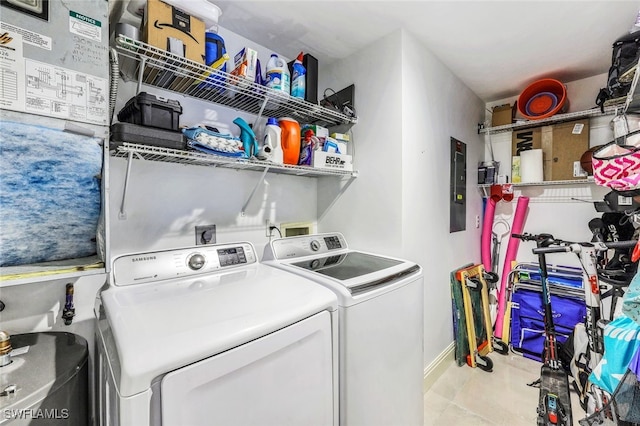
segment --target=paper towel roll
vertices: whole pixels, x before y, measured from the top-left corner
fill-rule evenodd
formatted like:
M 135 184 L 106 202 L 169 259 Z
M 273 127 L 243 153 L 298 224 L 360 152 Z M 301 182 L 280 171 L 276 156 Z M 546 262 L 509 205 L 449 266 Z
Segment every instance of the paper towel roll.
M 542 149 L 533 149 L 520 152 L 521 162 L 520 166 L 521 182 L 525 183 L 530 182 L 541 182 L 544 180 L 543 169 L 543 153 Z

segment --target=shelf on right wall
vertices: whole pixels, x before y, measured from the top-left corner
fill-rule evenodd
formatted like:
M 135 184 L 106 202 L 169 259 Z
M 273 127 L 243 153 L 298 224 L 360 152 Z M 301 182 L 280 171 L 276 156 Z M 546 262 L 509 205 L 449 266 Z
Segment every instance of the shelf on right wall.
M 586 118 L 610 115 L 615 115 L 617 111 L 621 109 L 624 105 L 615 105 L 613 106 L 604 107 L 604 112 L 599 108 L 595 108 L 586 110 L 554 115 L 547 118 L 536 120 L 522 120 L 519 122 L 500 126 L 490 127 L 485 127 L 484 124 L 478 124 L 478 134 L 494 134 L 508 132 L 513 130 L 537 127 L 545 125 L 571 121 Z M 640 99 L 638 101 L 640 104 Z

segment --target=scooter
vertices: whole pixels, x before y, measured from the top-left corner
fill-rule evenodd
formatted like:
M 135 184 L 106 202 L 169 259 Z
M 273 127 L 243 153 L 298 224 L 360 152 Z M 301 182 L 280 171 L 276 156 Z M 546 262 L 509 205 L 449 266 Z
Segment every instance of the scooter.
M 568 394 L 569 378 L 562 368 L 558 354 L 552 315 L 550 296 L 547 279 L 546 253 L 555 253 L 568 252 L 575 253 L 578 257 L 583 270 L 583 285 L 585 293 L 586 313 L 585 329 L 587 334 L 588 356 L 587 362 L 590 369 L 594 368 L 602 357 L 604 350 L 602 331 L 601 298 L 598 264 L 598 253 L 611 249 L 621 249 L 635 246 L 636 241 L 602 242 L 586 242 L 578 243 L 555 239 L 552 235 L 548 234 L 533 235 L 529 234 L 513 234 L 513 237 L 526 241 L 535 241 L 537 246 L 532 252 L 538 255 L 543 295 L 545 326 L 545 346 L 544 363 L 541 371 L 540 384 L 540 394 L 538 410 L 538 425 L 571 425 L 571 402 Z
M 544 351 L 540 377 L 540 390 L 539 395 L 537 425 L 542 426 L 556 425 L 563 426 L 572 426 L 572 420 L 571 401 L 569 393 L 569 381 L 567 373 L 562 367 L 558 352 L 551 300 L 547 281 L 548 277 L 546 261 L 546 253 L 553 253 L 566 252 L 568 247 L 553 246 L 556 242 L 551 234 L 540 234 L 536 235 L 526 234 L 512 234 L 513 237 L 526 241 L 536 241 L 536 247 L 532 250 L 538 257 L 540 271 L 544 313 L 545 339 Z

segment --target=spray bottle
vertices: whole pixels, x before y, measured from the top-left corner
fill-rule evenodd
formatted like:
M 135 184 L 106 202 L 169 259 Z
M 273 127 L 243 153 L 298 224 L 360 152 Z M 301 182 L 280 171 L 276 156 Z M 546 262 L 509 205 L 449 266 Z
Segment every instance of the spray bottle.
M 304 99 L 306 90 L 306 70 L 302 63 L 303 57 L 303 52 L 300 52 L 295 61 L 292 68 L 291 91 L 291 96 L 294 97 Z
M 232 121 L 239 127 L 241 131 L 240 138 L 242 142 L 246 159 L 256 155 L 258 153 L 259 149 L 255 134 L 253 130 L 250 126 L 245 120 L 240 117 L 238 117 Z

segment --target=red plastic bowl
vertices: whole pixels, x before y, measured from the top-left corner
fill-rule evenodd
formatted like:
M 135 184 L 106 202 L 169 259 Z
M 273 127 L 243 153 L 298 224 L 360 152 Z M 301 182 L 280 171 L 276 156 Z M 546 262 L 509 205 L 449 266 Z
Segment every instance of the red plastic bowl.
M 528 119 L 540 119 L 550 117 L 562 111 L 568 101 L 565 87 L 560 81 L 553 79 L 541 79 L 528 86 L 520 95 L 518 99 L 518 110 L 521 115 Z

